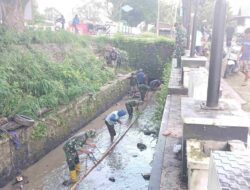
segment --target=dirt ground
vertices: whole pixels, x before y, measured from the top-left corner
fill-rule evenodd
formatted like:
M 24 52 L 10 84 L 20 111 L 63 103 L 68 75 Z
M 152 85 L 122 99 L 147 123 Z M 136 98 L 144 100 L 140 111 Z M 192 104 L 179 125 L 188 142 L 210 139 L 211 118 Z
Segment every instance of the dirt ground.
M 250 112 L 250 81 L 247 86 L 241 86 L 241 83 L 242 85 L 244 79 L 244 75 L 241 73 L 237 73 L 231 76 L 230 76 L 226 79 L 225 80 L 246 102 L 242 107 L 244 111 Z

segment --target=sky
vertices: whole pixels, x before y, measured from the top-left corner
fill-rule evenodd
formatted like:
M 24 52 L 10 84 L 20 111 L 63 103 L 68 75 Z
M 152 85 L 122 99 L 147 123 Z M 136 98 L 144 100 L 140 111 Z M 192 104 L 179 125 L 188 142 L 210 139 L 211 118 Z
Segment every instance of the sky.
M 72 13 L 73 8 L 77 7 L 81 2 L 81 0 L 37 0 L 38 6 L 38 8 L 39 12 L 43 12 L 44 9 L 49 7 L 53 7 L 55 8 L 63 14 L 67 20 L 69 20 L 73 18 Z
M 65 16 L 66 20 L 71 20 L 73 16 L 72 15 L 72 9 L 81 3 L 81 1 L 85 1 L 83 0 L 37 0 L 38 4 L 39 11 L 41 12 L 47 7 L 54 7 L 61 12 Z M 228 0 L 232 7 L 235 14 L 237 14 L 240 5 L 244 6 L 245 5 L 249 5 L 250 7 L 250 0 Z M 177 1 L 178 3 L 178 0 L 165 0 L 168 1 Z M 87 1 L 89 0 L 84 0 Z
M 228 0 L 231 6 L 232 6 L 232 11 L 233 9 L 234 14 L 237 14 L 240 6 L 247 6 L 245 5 L 250 6 L 250 0 Z

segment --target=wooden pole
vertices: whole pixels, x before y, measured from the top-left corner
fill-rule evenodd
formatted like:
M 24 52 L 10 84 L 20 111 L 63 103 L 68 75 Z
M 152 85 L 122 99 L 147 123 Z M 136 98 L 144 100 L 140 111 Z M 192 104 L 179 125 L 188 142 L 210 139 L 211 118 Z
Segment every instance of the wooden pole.
M 97 162 L 92 168 L 91 168 L 82 176 L 80 178 L 75 184 L 71 186 L 68 190 L 75 190 L 80 183 L 97 167 L 109 154 L 115 147 L 123 138 L 133 125 L 138 118 L 138 115 L 129 125 L 125 132 L 122 135 L 117 141 L 112 144 L 112 145 L 104 154 Z
M 140 115 L 141 114 L 138 114 L 135 119 L 131 122 L 126 130 L 118 140 L 112 144 L 112 145 L 104 154 L 96 163 L 92 168 L 91 168 L 82 176 L 80 178 L 75 184 L 71 186 L 68 190 L 75 190 L 80 183 L 97 167 L 109 154 L 115 147 L 123 138 L 126 134 L 132 127 L 134 124 L 138 119 Z M 148 97 L 148 98 L 145 105 L 142 108 L 143 111 L 146 108 L 154 93 L 152 93 L 152 95 Z

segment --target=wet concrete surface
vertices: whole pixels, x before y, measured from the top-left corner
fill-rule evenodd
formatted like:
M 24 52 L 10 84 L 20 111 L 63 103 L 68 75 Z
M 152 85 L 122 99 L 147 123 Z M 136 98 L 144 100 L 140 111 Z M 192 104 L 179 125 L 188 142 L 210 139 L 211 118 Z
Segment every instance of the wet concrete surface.
M 148 181 L 144 180 L 141 174 L 148 173 L 151 171 L 151 161 L 153 160 L 154 148 L 156 144 L 156 138 L 151 135 L 144 135 L 143 131 L 149 128 L 151 129 L 154 123 L 151 119 L 155 106 L 151 101 L 139 117 L 138 120 L 110 154 L 87 176 L 77 188 L 80 190 L 122 190 L 126 189 L 141 190 L 147 189 Z M 62 145 L 51 152 L 38 162 L 23 172 L 23 175 L 27 176 L 29 180 L 29 183 L 24 185 L 24 190 L 64 190 L 69 189 L 62 185 L 63 181 L 69 179 L 69 172 L 62 149 Z M 108 113 L 124 106 L 125 99 L 102 114 L 85 127 L 83 131 L 92 128 L 97 129 L 98 136 L 93 140 L 96 144 L 98 149 L 93 150 L 96 158 L 100 159 L 105 151 L 111 146 L 110 139 L 107 128 L 104 124 L 104 118 Z M 79 176 L 81 176 L 95 164 L 85 155 L 80 156 L 82 170 Z M 124 132 L 128 127 L 125 125 L 117 125 L 116 129 L 117 134 L 115 138 L 116 141 Z M 147 146 L 147 150 L 140 151 L 137 147 L 137 143 L 142 143 Z M 12 185 L 10 184 L 1 189 L 6 190 L 14 189 Z M 115 182 L 109 180 L 110 176 L 114 178 Z M 127 119 L 125 118 L 123 122 L 126 123 Z

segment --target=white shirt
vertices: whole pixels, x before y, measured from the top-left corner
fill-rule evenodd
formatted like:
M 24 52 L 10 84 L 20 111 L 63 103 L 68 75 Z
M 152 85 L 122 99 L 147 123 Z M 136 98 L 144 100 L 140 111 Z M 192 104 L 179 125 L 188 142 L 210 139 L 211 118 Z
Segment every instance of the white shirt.
M 202 46 L 202 37 L 203 37 L 202 33 L 198 30 L 197 29 L 196 38 L 196 46 Z

